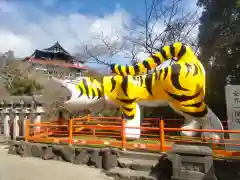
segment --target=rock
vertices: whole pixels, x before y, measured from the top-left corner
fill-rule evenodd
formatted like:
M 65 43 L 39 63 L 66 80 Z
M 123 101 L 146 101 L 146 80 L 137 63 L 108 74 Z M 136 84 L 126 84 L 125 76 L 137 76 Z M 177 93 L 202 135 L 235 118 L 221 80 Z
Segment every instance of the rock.
M 73 163 L 74 159 L 75 153 L 73 148 L 68 146 L 64 146 L 66 147 L 62 147 L 60 150 L 61 154 L 61 156 L 65 161 Z
M 32 147 L 30 143 L 26 142 L 22 145 L 23 151 L 24 152 L 20 155 L 23 157 L 31 157 L 32 155 L 31 151 L 31 147 Z
M 90 160 L 88 164 L 89 166 L 93 166 L 97 168 L 102 168 L 102 156 L 99 155 L 99 150 L 94 151 L 92 152 Z
M 23 151 L 25 146 L 25 141 L 21 140 L 20 142 L 20 146 Z
M 24 143 L 25 145 L 24 141 L 19 141 L 21 142 L 15 142 L 14 145 L 16 149 L 16 153 L 17 155 L 21 155 L 21 157 L 24 153 Z
M 97 153 L 98 152 L 99 154 L 100 150 L 101 149 L 93 148 L 88 148 L 87 150 L 89 154 Z
M 90 156 L 90 155 L 86 149 L 82 149 L 77 156 L 76 155 L 73 163 L 76 164 L 80 165 L 81 164 L 87 164 L 89 162 Z
M 106 175 L 113 177 L 115 178 L 113 179 L 130 180 L 157 180 L 157 178 L 150 175 L 149 176 L 149 172 L 145 171 L 141 171 L 133 170 L 126 168 L 121 168 L 115 167 L 108 171 L 105 171 Z M 168 180 L 166 179 L 160 179 L 163 180 Z
M 45 149 L 44 147 L 42 159 L 45 160 L 53 159 L 57 156 L 53 153 L 52 147 L 46 147 Z
M 10 145 L 8 150 L 8 154 L 17 154 L 16 147 L 16 145 L 15 147 L 12 143 L 12 145 Z
M 62 147 L 58 145 L 56 145 L 52 147 L 52 150 L 55 155 L 55 156 L 54 160 L 63 161 L 64 161 L 62 157 L 61 149 Z
M 21 145 L 19 144 L 17 144 L 16 147 L 16 151 L 17 155 L 21 155 L 21 157 L 24 152 L 24 150 L 23 150 Z
M 111 148 L 111 153 L 117 155 L 115 156 L 120 157 L 120 154 L 119 149 L 115 148 L 113 148 L 112 150 Z
M 43 155 L 43 147 L 40 145 L 33 144 L 31 148 L 31 153 L 33 157 L 42 157 Z
M 152 176 L 157 177 L 157 179 L 171 179 L 172 175 L 172 163 L 168 158 L 166 155 L 164 156 L 162 156 L 159 160 L 158 164 L 156 164 L 156 166 L 152 168 L 152 170 L 150 174 Z
M 112 168 L 117 167 L 118 163 L 117 160 L 117 156 L 116 154 L 112 154 L 110 150 L 108 151 L 103 152 L 102 159 L 102 165 L 103 169 L 108 170 L 110 170 Z
M 63 156 L 57 156 L 57 160 L 59 161 L 63 161 L 65 160 L 61 157 Z
M 82 148 L 75 148 L 75 152 L 76 156 L 84 149 Z M 84 150 L 86 150 L 85 147 Z
M 55 145 L 52 147 L 54 153 L 55 152 L 60 152 L 62 148 L 62 147 L 58 145 Z
M 130 168 L 131 164 L 132 164 L 132 160 L 128 158 L 120 158 L 116 161 L 118 161 L 118 166 L 121 168 Z

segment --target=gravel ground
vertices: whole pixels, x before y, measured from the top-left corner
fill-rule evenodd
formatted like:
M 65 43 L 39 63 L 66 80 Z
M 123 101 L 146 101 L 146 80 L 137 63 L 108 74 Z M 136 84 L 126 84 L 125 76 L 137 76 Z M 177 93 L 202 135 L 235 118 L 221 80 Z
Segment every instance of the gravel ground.
M 108 177 L 98 169 L 92 168 L 86 166 L 74 165 L 73 164 L 56 161 L 51 161 L 49 160 L 45 161 L 40 159 L 34 158 L 22 158 L 19 156 L 12 155 L 8 155 L 6 150 L 3 145 L 0 145 L 0 180 L 112 180 L 112 178 Z

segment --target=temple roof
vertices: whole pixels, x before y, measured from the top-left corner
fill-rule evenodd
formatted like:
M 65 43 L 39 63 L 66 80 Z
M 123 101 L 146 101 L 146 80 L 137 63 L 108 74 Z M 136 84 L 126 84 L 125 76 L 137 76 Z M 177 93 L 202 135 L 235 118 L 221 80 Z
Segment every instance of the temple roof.
M 60 45 L 58 41 L 54 44 L 54 45 L 48 48 L 41 50 L 36 49 L 32 55 L 30 57 L 26 57 L 23 61 L 28 61 L 33 63 L 42 64 L 56 65 L 57 66 L 73 68 L 82 69 L 87 69 L 87 66 L 80 65 L 84 63 L 85 62 L 73 56 L 69 53 Z
M 42 50 L 42 51 L 56 53 L 63 53 L 69 56 L 71 56 L 70 53 L 69 53 L 60 45 L 58 41 L 54 44 L 54 45 L 48 48 Z

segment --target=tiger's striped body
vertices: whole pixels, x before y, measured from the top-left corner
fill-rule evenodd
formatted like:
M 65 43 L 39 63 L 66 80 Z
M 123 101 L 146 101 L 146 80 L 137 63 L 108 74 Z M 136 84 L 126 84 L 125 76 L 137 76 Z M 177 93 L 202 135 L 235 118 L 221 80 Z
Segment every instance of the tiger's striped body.
M 207 112 L 207 108 L 204 102 L 204 73 L 196 73 L 196 71 L 203 71 L 201 67 L 191 68 L 188 67 L 195 67 L 190 64 L 176 64 L 152 73 L 138 76 L 118 76 L 120 75 L 104 77 L 103 82 L 104 92 L 112 99 L 121 105 L 121 109 L 127 118 L 133 118 L 135 113 L 134 109 L 135 105 L 134 103 L 144 101 L 163 101 L 168 102 L 171 107 L 172 107 L 180 113 L 184 113 L 190 116 L 199 117 L 204 117 Z
M 112 64 L 111 67 L 112 72 L 123 77 L 123 82 L 126 77 L 132 79 L 131 75 L 135 76 L 141 74 L 144 78 L 145 85 L 143 85 L 147 90 L 142 90 L 141 98 L 145 98 L 149 100 L 158 99 L 166 100 L 173 109 L 185 117 L 185 124 L 182 129 L 200 128 L 201 125 L 203 128 L 224 129 L 220 121 L 217 117 L 207 106 L 204 101 L 205 95 L 205 70 L 201 63 L 195 55 L 192 48 L 180 42 L 178 42 L 171 45 L 167 45 L 163 47 L 157 52 L 144 61 L 134 65 L 127 65 L 125 66 L 117 64 Z M 123 106 L 122 110 L 126 116 L 131 118 L 134 114 L 129 108 L 124 108 L 124 106 L 131 107 L 135 107 L 131 104 L 127 104 L 122 102 L 118 102 Z M 169 66 L 160 70 L 156 70 L 155 68 L 170 59 L 174 59 L 175 64 Z M 129 85 L 132 92 L 131 96 L 125 93 L 120 95 L 125 98 L 130 99 L 139 92 Z M 184 132 L 185 135 L 193 135 L 193 132 Z M 219 134 L 214 137 L 219 139 L 223 134 Z M 155 72 L 151 74 L 146 73 L 151 70 L 155 70 Z M 210 133 L 203 133 L 208 137 Z
M 78 109 L 87 108 L 107 106 L 118 106 L 127 120 L 127 126 L 140 126 L 139 105 L 148 106 L 156 106 L 169 105 L 178 113 L 184 116 L 186 120 L 185 129 L 198 128 L 202 127 L 205 128 L 223 129 L 221 122 L 207 106 L 204 101 L 205 93 L 205 71 L 201 63 L 194 54 L 191 48 L 181 43 L 176 43 L 170 46 L 165 46 L 157 53 L 153 55 L 145 61 L 134 66 L 127 66 L 113 65 L 112 70 L 118 75 L 103 77 L 103 84 L 94 79 L 84 77 L 73 87 L 77 90 L 78 95 L 75 93 L 71 100 L 66 102 L 65 105 L 69 105 L 74 104 L 74 102 L 82 103 L 82 107 L 79 106 Z M 147 74 L 146 72 L 155 68 L 162 63 L 166 61 L 167 58 L 178 58 L 173 65 L 168 66 Z M 192 136 L 196 133 L 187 131 L 183 134 L 186 135 Z M 208 132 L 205 136 L 210 136 Z

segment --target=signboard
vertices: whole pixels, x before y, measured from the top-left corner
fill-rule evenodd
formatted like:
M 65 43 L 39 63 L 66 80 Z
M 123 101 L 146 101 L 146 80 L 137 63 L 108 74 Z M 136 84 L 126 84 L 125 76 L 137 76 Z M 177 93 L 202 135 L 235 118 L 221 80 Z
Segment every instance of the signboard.
M 225 88 L 226 101 L 227 109 L 228 130 L 240 130 L 240 85 L 227 85 Z M 239 141 L 228 142 L 231 143 L 240 144 L 240 133 L 229 133 L 229 135 L 230 141 L 235 139 Z M 237 150 L 236 149 L 240 150 L 240 146 L 235 146 L 234 149 L 231 145 L 232 148 L 228 147 L 233 150 Z

